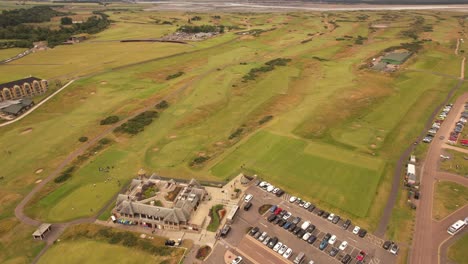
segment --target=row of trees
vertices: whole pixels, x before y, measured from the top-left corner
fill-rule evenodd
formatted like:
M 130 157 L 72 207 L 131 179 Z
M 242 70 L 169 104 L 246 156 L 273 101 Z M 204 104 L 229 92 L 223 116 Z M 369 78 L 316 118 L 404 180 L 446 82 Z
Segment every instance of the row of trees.
M 52 17 L 67 15 L 67 13 L 60 12 L 55 10 L 48 6 L 37 6 L 29 9 L 24 9 L 4 10 L 0 15 L 0 27 L 5 28 L 5 27 L 14 26 L 26 23 L 38 23 L 50 21 Z

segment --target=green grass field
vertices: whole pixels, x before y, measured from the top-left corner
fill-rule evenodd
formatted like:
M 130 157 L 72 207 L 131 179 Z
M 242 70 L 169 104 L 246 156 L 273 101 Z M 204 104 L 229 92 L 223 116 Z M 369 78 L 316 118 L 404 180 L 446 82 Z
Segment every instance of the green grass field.
M 449 149 L 445 149 L 447 150 L 444 150 L 449 157 L 450 155 L 450 160 L 441 161 L 440 164 L 440 168 L 445 171 L 460 175 L 460 176 L 464 176 L 468 175 L 468 167 L 465 157 L 468 156 L 464 153 Z
M 214 175 L 224 178 L 235 175 L 241 170 L 241 166 L 247 170 L 256 172 L 259 176 L 274 183 L 279 181 L 290 193 L 306 198 L 313 198 L 314 202 L 323 202 L 358 216 L 365 216 L 373 200 L 382 172 L 382 160 L 363 157 L 352 153 L 340 152 L 340 158 L 335 158 L 337 149 L 331 148 L 321 148 L 315 149 L 314 144 L 309 145 L 301 140 L 279 136 L 265 132 L 260 132 L 253 136 L 211 169 Z M 356 161 L 362 159 L 362 163 Z
M 468 251 L 467 253 L 466 249 L 468 246 L 468 235 L 466 234 L 465 234 L 454 244 L 448 249 L 448 256 L 450 260 L 456 262 L 454 263 L 460 264 L 467 263 L 468 255 Z
M 112 245 L 101 242 L 97 242 L 90 240 L 77 240 L 75 241 L 61 242 L 55 245 L 40 259 L 39 263 L 44 264 L 50 263 L 53 264 L 66 263 L 75 264 L 84 263 L 101 263 L 105 264 L 118 263 L 142 263 L 146 262 L 159 263 L 164 260 L 157 256 L 153 256 L 141 251 L 132 249 L 119 245 Z
M 235 35 L 236 29 L 211 39 L 186 45 L 163 43 L 119 43 L 119 39 L 140 38 L 156 38 L 173 31 L 192 17 L 192 13 L 141 11 L 146 5 L 111 4 L 113 9 L 106 12 L 114 22 L 110 28 L 77 45 L 63 46 L 33 54 L 8 65 L 0 65 L 2 82 L 31 75 L 61 81 L 82 77 L 56 97 L 20 122 L 0 129 L 0 144 L 3 148 L 0 170 L 3 179 L 0 186 L 0 228 L 0 246 L 0 263 L 29 263 L 43 245 L 30 240 L 31 230 L 16 221 L 12 210 L 35 184 L 51 173 L 68 154 L 82 145 L 77 138 L 84 136 L 92 138 L 109 128 L 99 125 L 99 121 L 110 115 L 117 115 L 122 119 L 145 107 L 151 107 L 164 97 L 171 105 L 141 133 L 135 136 L 109 135 L 115 142 L 105 150 L 98 152 L 76 169 L 70 179 L 62 184 L 49 183 L 26 208 L 27 215 L 49 222 L 57 222 L 95 215 L 122 186 L 132 178 L 140 168 L 169 177 L 224 180 L 243 170 L 256 173 L 273 184 L 335 212 L 370 230 L 376 227 L 389 192 L 395 162 L 403 149 L 419 134 L 430 113 L 457 81 L 450 76 L 459 74 L 460 57 L 453 55 L 453 44 L 460 29 L 457 20 L 449 13 L 417 12 L 435 27 L 433 32 L 424 32 L 424 37 L 433 39 L 398 72 L 386 74 L 360 69 L 362 64 L 386 48 L 412 40 L 399 34 L 414 20 L 415 13 L 408 11 L 391 21 L 381 12 L 369 12 L 367 21 L 358 22 L 357 17 L 365 12 L 354 12 L 278 14 L 273 18 L 268 14 L 220 13 L 221 19 L 215 21 L 211 14 L 199 14 L 203 18 L 196 25 L 215 23 L 240 27 L 239 31 L 250 29 L 270 30 L 257 36 Z M 90 241 L 65 242 L 55 246 L 41 261 L 62 262 L 60 252 L 80 247 L 124 254 L 127 249 Z M 399 203 L 389 231 L 391 237 L 399 241 L 409 241 L 400 231 L 412 214 Z M 243 82 L 241 76 L 275 58 L 290 58 L 290 63 L 260 75 L 254 80 Z M 107 8 L 95 4 L 67 4 L 62 9 L 84 15 Z M 198 156 L 211 157 L 206 163 L 195 168 L 189 165 Z M 329 20 L 347 20 L 334 29 L 325 27 L 325 18 Z M 390 28 L 368 29 L 371 23 L 390 24 Z M 168 81 L 165 77 L 183 70 L 184 75 Z M 361 46 L 354 43 L 357 35 L 368 37 Z M 107 175 L 99 171 L 99 167 L 114 166 Z M 272 115 L 271 121 L 259 125 L 259 119 Z M 240 127 L 242 131 L 238 138 L 228 139 Z M 12 4 L 1 3 L 0 9 L 12 8 Z M 147 256 L 135 256 L 141 261 L 147 261 Z M 161 25 L 160 21 L 171 21 L 172 25 Z M 353 39 L 336 41 L 346 35 Z M 96 262 L 103 257 L 96 252 Z M 14 50 L 1 50 L 0 55 Z M 433 73 L 450 74 L 442 77 Z M 76 261 L 86 261 L 77 256 Z
M 443 181 L 436 184 L 434 198 L 433 203 L 433 218 L 437 220 L 441 220 L 453 212 L 465 206 L 468 202 L 468 187 L 456 183 Z

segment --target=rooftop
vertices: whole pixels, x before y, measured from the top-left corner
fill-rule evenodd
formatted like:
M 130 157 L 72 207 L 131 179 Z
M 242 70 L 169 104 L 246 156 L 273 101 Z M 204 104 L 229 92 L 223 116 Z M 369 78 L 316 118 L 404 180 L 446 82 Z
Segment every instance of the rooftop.
M 31 83 L 36 80 L 39 81 L 41 81 L 42 80 L 36 77 L 29 77 L 27 78 L 21 79 L 10 82 L 0 84 L 0 89 L 6 88 L 10 88 L 16 85 L 23 85 L 25 83 Z
M 51 224 L 46 223 L 42 223 L 44 224 L 41 224 L 38 228 L 33 234 L 33 236 L 40 236 L 42 235 L 50 228 Z

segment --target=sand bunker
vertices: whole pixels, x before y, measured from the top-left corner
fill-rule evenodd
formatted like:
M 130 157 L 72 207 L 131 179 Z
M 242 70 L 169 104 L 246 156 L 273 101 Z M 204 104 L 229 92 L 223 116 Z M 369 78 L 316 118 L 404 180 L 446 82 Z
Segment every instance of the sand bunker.
M 102 85 L 106 85 L 108 83 L 105 81 L 101 81 L 100 85 L 101 84 Z
M 38 174 L 42 173 L 44 171 L 42 170 L 44 169 L 40 168 L 36 170 L 35 173 Z
M 35 183 L 37 184 L 43 181 L 41 180 L 37 180 Z
M 169 136 L 170 139 L 174 139 L 177 138 L 177 135 L 173 135 Z
M 154 152 L 160 151 L 158 150 L 160 149 L 156 147 L 152 149 Z
M 24 130 L 19 134 L 23 135 L 29 133 L 33 130 L 32 128 L 28 128 Z

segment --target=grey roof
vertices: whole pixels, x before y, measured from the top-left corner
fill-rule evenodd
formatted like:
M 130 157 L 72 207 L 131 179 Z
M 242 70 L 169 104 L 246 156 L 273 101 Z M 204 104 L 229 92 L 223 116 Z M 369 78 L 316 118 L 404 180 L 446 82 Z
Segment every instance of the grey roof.
M 9 82 L 0 84 L 0 89 L 6 88 L 10 88 L 16 85 L 22 86 L 24 83 L 31 83 L 36 80 L 39 81 L 41 81 L 42 80 L 36 77 L 29 77 L 27 78 L 26 78 Z
M 33 234 L 33 236 L 40 236 L 44 234 L 47 230 L 48 229 L 50 228 L 51 224 L 46 223 L 42 223 L 44 224 L 41 224 L 38 228 Z
M 31 105 L 33 102 L 33 100 L 29 98 L 23 98 L 25 99 L 21 99 L 20 102 L 22 105 L 27 106 Z
M 2 111 L 6 113 L 11 114 L 17 115 L 25 106 L 21 104 L 14 104 L 12 105 L 11 105 L 2 109 Z
M 132 202 L 127 200 L 124 200 L 117 209 L 121 214 L 131 214 L 129 215 L 138 214 L 142 214 L 157 217 L 164 219 L 164 221 L 168 221 L 176 223 L 183 221 L 187 221 L 187 217 L 181 209 L 177 208 L 173 208 L 173 209 L 150 205 Z

